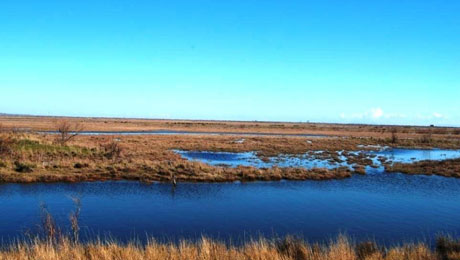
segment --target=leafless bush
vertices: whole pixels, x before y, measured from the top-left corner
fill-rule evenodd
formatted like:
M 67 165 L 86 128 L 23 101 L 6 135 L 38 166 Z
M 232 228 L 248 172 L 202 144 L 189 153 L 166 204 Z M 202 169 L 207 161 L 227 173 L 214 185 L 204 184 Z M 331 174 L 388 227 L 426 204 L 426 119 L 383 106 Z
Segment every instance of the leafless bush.
M 56 141 L 58 143 L 61 145 L 64 145 L 70 140 L 76 136 L 82 131 L 83 131 L 83 126 L 78 122 L 72 124 L 72 123 L 66 120 L 62 120 L 57 122 L 56 123 L 56 130 L 58 134 Z

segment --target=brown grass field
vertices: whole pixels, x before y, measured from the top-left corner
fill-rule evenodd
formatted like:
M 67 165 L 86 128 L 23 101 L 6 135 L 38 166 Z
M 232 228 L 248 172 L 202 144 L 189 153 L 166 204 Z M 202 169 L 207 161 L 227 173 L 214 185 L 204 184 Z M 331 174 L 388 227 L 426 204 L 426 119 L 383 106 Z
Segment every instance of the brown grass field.
M 413 148 L 435 148 L 460 149 L 460 136 L 457 128 L 376 126 L 350 125 L 250 122 L 185 121 L 154 120 L 27 117 L 0 116 L 0 183 L 67 182 L 115 180 L 133 180 L 145 182 L 162 181 L 218 182 L 268 180 L 322 180 L 347 178 L 355 174 L 365 174 L 364 166 L 372 166 L 372 161 L 360 155 L 352 155 L 347 152 L 382 146 Z M 136 242 L 124 244 L 105 240 L 83 243 L 68 235 L 49 238 L 34 238 L 9 245 L 3 245 L 0 249 L 0 259 L 128 259 L 219 259 L 342 260 L 447 260 L 460 259 L 460 242 L 446 238 L 440 238 L 435 249 L 425 244 L 408 244 L 387 248 L 381 247 L 372 242 L 355 243 L 343 235 L 327 244 L 311 244 L 290 237 L 280 240 L 255 239 L 240 246 L 231 246 L 215 240 L 204 238 L 197 242 L 162 243 L 151 240 L 146 246 Z M 283 154 L 294 156 L 321 150 L 325 159 L 338 161 L 337 151 L 345 151 L 346 158 L 355 164 L 354 171 L 344 168 L 332 170 L 325 169 L 281 168 L 276 167 L 265 169 L 250 167 L 232 168 L 188 161 L 173 152 L 174 149 L 187 150 L 243 152 L 254 151 L 263 160 L 268 157 Z M 102 136 L 41 134 L 36 131 L 56 131 L 60 123 L 64 121 L 75 127 L 79 126 L 86 131 L 129 131 L 168 130 L 211 132 L 234 132 L 235 135 L 107 135 Z M 427 161 L 411 164 L 384 165 L 388 172 L 399 172 L 411 174 L 436 174 L 448 177 L 459 177 L 460 160 L 448 160 L 444 162 Z M 301 134 L 334 135 L 324 138 L 289 136 L 280 136 L 275 134 Z M 273 136 L 239 136 L 238 133 L 273 133 Z M 368 148 L 357 148 L 365 144 Z
M 220 182 L 266 180 L 316 180 L 341 179 L 349 177 L 354 173 L 345 168 L 331 170 L 325 169 L 281 168 L 276 167 L 263 169 L 242 166 L 235 168 L 211 166 L 203 163 L 187 161 L 171 150 L 177 149 L 184 150 L 241 152 L 255 151 L 262 160 L 281 154 L 298 155 L 320 150 L 325 151 L 324 158 L 338 161 L 337 151 L 355 151 L 359 145 L 374 145 L 413 148 L 441 148 L 460 149 L 460 139 L 455 128 L 429 128 L 407 127 L 390 128 L 386 126 L 370 126 L 310 124 L 196 121 L 135 120 L 73 118 L 69 119 L 42 117 L 21 117 L 1 116 L 0 121 L 0 182 L 68 182 L 110 180 L 136 180 L 145 182 L 162 181 Z M 86 130 L 113 131 L 166 129 L 173 130 L 188 130 L 208 132 L 218 131 L 280 133 L 296 133 L 337 134 L 327 138 L 288 136 L 259 136 L 217 135 L 148 135 L 68 136 L 70 140 L 61 140 L 59 135 L 51 134 L 40 134 L 35 131 L 43 130 L 56 131 L 60 122 L 67 122 L 71 131 L 73 127 Z M 426 170 L 408 171 L 400 170 L 406 173 L 435 174 L 458 177 L 458 160 L 450 163 L 452 171 L 430 171 Z M 356 164 L 355 174 L 364 174 L 363 167 L 368 165 L 372 166 L 372 162 L 360 156 L 349 156 L 348 160 Z M 395 171 L 396 167 L 390 168 L 387 164 L 388 171 Z M 432 167 L 425 162 L 421 167 Z
M 0 123 L 4 128 L 37 131 L 56 130 L 56 122 L 60 120 L 64 120 L 81 123 L 86 131 L 141 131 L 166 130 L 208 132 L 259 133 L 282 134 L 319 134 L 337 136 L 370 137 L 390 138 L 394 130 L 400 138 L 419 138 L 424 135 L 430 134 L 437 138 L 456 139 L 460 139 L 460 128 L 446 127 L 435 127 L 376 125 L 361 125 L 339 124 L 281 122 L 237 121 L 171 120 L 149 119 L 102 118 L 52 117 L 26 116 L 10 116 L 4 115 L 0 117 Z
M 410 163 L 396 163 L 392 165 L 388 165 L 384 168 L 388 172 L 398 172 L 408 174 L 414 174 L 435 175 L 439 175 L 447 177 L 453 177 L 460 178 L 460 159 L 452 159 L 448 160 L 438 161 L 433 161 L 427 160 L 418 162 Z

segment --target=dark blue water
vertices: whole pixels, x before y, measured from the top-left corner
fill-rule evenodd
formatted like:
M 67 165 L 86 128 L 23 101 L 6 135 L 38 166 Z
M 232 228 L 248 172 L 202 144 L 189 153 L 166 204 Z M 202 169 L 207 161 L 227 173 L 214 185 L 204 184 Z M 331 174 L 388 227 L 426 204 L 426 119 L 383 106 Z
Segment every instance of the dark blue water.
M 431 242 L 439 233 L 460 234 L 460 179 L 431 176 L 413 176 L 380 173 L 366 176 L 355 176 L 349 179 L 328 181 L 274 182 L 206 184 L 179 183 L 174 191 L 169 184 L 157 184 L 147 185 L 135 182 L 120 182 L 61 184 L 0 184 L 0 237 L 7 240 L 19 236 L 28 230 L 35 232 L 40 221 L 39 204 L 45 202 L 59 224 L 68 229 L 68 215 L 74 206 L 70 196 L 79 196 L 82 202 L 81 223 L 84 238 L 109 235 L 118 240 L 142 239 L 150 235 L 160 239 L 175 240 L 181 238 L 193 239 L 204 235 L 236 243 L 255 236 L 262 235 L 270 237 L 291 234 L 299 235 L 310 241 L 324 241 L 334 237 L 339 233 L 345 233 L 358 240 L 371 238 L 387 244 L 421 240 Z

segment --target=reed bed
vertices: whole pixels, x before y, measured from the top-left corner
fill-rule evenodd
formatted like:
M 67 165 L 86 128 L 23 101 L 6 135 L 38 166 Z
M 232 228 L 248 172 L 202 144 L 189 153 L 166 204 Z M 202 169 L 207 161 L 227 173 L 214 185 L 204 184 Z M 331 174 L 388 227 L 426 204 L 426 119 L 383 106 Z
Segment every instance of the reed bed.
M 0 251 L 0 259 L 11 260 L 59 260 L 63 259 L 96 260 L 140 260 L 144 259 L 155 260 L 177 260 L 181 259 L 194 260 L 254 260 L 379 260 L 460 260 L 460 246 L 459 242 L 451 239 L 443 238 L 438 239 L 436 249 L 431 249 L 425 244 L 409 244 L 388 248 L 380 247 L 372 242 L 354 243 L 345 236 L 339 236 L 336 240 L 323 244 L 310 244 L 298 239 L 290 237 L 279 240 L 271 240 L 261 239 L 250 241 L 240 246 L 234 246 L 204 237 L 198 241 L 182 241 L 178 243 L 160 243 L 152 239 L 146 244 L 141 244 L 137 242 L 125 243 L 124 244 L 111 241 L 98 240 L 94 242 L 81 243 L 65 237 L 58 240 L 40 239 L 33 239 L 2 247 Z
M 427 160 L 411 163 L 395 163 L 391 165 L 386 165 L 384 169 L 388 172 L 398 172 L 402 173 L 415 175 L 419 174 L 424 175 L 438 175 L 446 177 L 451 177 L 460 178 L 460 159 L 450 159 L 446 160 L 438 161 L 431 160 Z

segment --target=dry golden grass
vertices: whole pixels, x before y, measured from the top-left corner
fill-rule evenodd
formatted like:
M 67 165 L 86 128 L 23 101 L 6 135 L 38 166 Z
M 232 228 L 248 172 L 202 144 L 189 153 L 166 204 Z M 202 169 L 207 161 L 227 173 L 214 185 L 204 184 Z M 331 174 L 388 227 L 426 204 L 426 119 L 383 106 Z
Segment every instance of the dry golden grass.
M 311 146 L 303 139 L 293 139 L 266 137 L 262 138 L 250 138 L 244 143 L 235 143 L 235 137 L 165 136 L 79 136 L 73 139 L 66 145 L 58 145 L 54 143 L 55 136 L 51 135 L 44 136 L 35 134 L 21 135 L 14 134 L 7 137 L 15 141 L 9 147 L 10 151 L 5 152 L 0 167 L 0 182 L 53 182 L 64 181 L 68 182 L 106 180 L 138 180 L 146 182 L 159 181 L 170 181 L 174 179 L 178 181 L 209 182 L 248 181 L 261 180 L 278 180 L 282 179 L 299 180 L 313 179 L 317 180 L 346 178 L 351 176 L 351 172 L 346 168 L 333 169 L 276 168 L 260 169 L 253 167 L 239 167 L 235 168 L 211 166 L 203 163 L 187 161 L 171 150 L 175 149 L 223 151 L 249 151 L 259 146 L 261 154 L 270 154 L 276 151 L 301 151 Z M 325 143 L 325 147 L 333 147 L 335 142 L 332 138 L 329 143 Z
M 460 178 L 460 159 L 448 159 L 450 160 L 437 161 L 431 160 L 427 160 L 418 162 L 410 163 L 395 163 L 391 165 L 386 165 L 384 169 L 388 172 L 396 172 L 408 174 L 436 175 L 440 175 L 446 177 L 451 177 Z
M 141 131 L 164 130 L 192 131 L 209 132 L 232 132 L 237 133 L 250 132 L 254 133 L 299 134 L 321 134 L 338 136 L 342 136 L 387 138 L 391 139 L 395 136 L 398 138 L 413 138 L 418 139 L 428 135 L 437 138 L 456 139 L 460 138 L 460 128 L 430 127 L 362 125 L 330 124 L 318 123 L 261 122 L 255 121 L 250 122 L 238 121 L 215 121 L 193 120 L 170 120 L 148 119 L 106 118 L 75 118 L 53 117 L 19 116 L 0 116 L 0 124 L 9 129 L 17 129 L 37 131 L 55 130 L 56 122 L 62 120 L 83 125 L 87 131 Z
M 203 163 L 187 161 L 172 151 L 176 149 L 181 150 L 247 152 L 255 151 L 262 160 L 282 154 L 288 154 L 294 156 L 321 150 L 325 152 L 322 159 L 336 161 L 340 160 L 336 152 L 358 150 L 358 145 L 387 145 L 396 147 L 451 148 L 460 148 L 460 141 L 432 138 L 429 143 L 416 139 L 405 139 L 399 138 L 396 144 L 389 138 L 318 138 L 267 136 L 250 137 L 202 135 L 198 136 L 173 135 L 169 136 L 154 135 L 120 136 L 75 136 L 64 144 L 55 140 L 60 136 L 18 132 L 2 132 L 0 136 L 0 182 L 68 182 L 110 180 L 137 180 L 146 182 L 159 181 L 226 182 L 231 181 L 278 180 L 282 179 L 297 180 L 316 180 L 339 179 L 350 177 L 352 172 L 343 168 L 337 170 L 293 168 L 278 168 L 260 169 L 252 167 L 242 167 L 232 168 L 211 166 Z M 362 155 L 356 156 L 348 154 L 349 162 L 357 164 L 355 172 L 363 174 L 363 166 L 372 165 L 372 161 Z
M 196 242 L 183 241 L 177 244 L 169 243 L 170 244 L 159 243 L 152 240 L 144 246 L 137 243 L 120 244 L 115 242 L 101 241 L 83 244 L 74 242 L 67 238 L 63 238 L 58 241 L 42 240 L 37 239 L 27 242 L 20 242 L 12 246 L 4 247 L 0 250 L 0 259 L 17 260 L 59 260 L 63 259 L 96 260 L 110 260 L 114 259 L 121 260 L 177 260 L 181 259 L 194 260 L 305 260 L 441 260 L 451 260 L 458 259 L 459 252 L 451 248 L 446 251 L 433 251 L 423 244 L 412 244 L 386 249 L 382 249 L 372 243 L 355 244 L 345 237 L 341 235 L 338 239 L 326 245 L 311 245 L 299 240 L 289 238 L 279 241 L 270 241 L 262 239 L 249 242 L 241 246 L 230 246 L 217 241 L 204 238 Z

